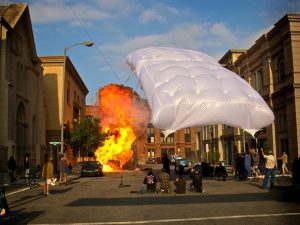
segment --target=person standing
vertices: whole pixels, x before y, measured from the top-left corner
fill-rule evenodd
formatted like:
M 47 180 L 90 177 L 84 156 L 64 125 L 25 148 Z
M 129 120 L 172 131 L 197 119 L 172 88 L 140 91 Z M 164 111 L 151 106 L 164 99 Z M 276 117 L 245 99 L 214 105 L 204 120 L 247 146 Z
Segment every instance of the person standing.
M 30 185 L 29 182 L 30 171 L 29 158 L 30 155 L 29 154 L 25 154 L 24 159 L 24 163 L 25 177 L 25 181 L 27 185 Z
M 270 189 L 272 189 L 274 188 L 275 174 L 276 160 L 272 153 L 272 151 L 269 151 L 269 154 L 267 155 L 266 156 L 262 150 L 261 152 L 263 156 L 266 160 L 265 165 L 265 175 L 262 186 L 262 189 L 266 189 L 268 185 L 269 179 L 269 177 L 271 177 L 270 182 Z
M 286 153 L 284 151 L 282 155 L 279 159 L 278 157 L 278 159 L 282 160 L 282 174 L 285 174 L 289 172 L 287 166 L 288 161 L 288 157 Z
M 47 153 L 45 156 L 45 162 L 42 169 L 42 177 L 45 181 L 44 188 L 44 195 L 51 195 L 49 191 L 49 186 L 53 177 L 54 173 L 53 166 L 53 159 L 52 157 L 48 157 Z
M 15 158 L 14 160 L 13 156 L 11 156 L 7 163 L 8 170 L 11 181 L 11 183 L 12 183 L 16 181 L 15 175 L 16 167 L 17 169 Z
M 251 160 L 252 162 L 251 157 L 248 151 L 247 151 L 244 157 L 244 162 L 245 168 L 246 178 L 251 177 L 252 177 L 251 162 Z
M 165 153 L 164 152 L 162 160 L 163 168 L 165 168 L 167 173 L 170 174 L 170 159 L 169 159 L 167 154 Z
M 200 172 L 198 167 L 192 169 L 190 177 L 191 177 L 192 180 L 191 187 L 193 193 L 195 191 L 201 193 L 205 193 L 204 188 L 203 190 L 202 179 L 202 173 Z
M 259 155 L 253 148 L 251 153 L 252 167 L 252 172 L 254 179 L 258 179 L 259 177 Z
M 239 180 L 244 180 L 246 179 L 245 168 L 245 158 L 243 153 L 239 153 L 237 157 L 236 166 L 236 173 L 237 171 L 236 179 Z
M 67 182 L 67 173 L 66 175 L 67 169 L 67 162 L 65 158 L 64 159 L 64 155 L 63 158 L 62 156 L 58 164 L 59 176 L 59 185 L 61 185 L 62 181 L 63 181 L 66 186 Z
M 265 161 L 266 161 L 262 153 L 263 149 L 261 148 L 258 154 L 259 154 L 259 162 L 258 167 L 260 175 L 265 175 Z

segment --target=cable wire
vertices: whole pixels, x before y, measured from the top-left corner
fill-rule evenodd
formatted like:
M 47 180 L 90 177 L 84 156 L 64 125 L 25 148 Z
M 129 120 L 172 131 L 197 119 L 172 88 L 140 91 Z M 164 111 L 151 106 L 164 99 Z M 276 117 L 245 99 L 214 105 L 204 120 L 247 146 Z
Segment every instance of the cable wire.
M 100 48 L 94 40 L 94 39 L 90 33 L 88 31 L 86 27 L 82 21 L 76 13 L 72 8 L 68 2 L 68 0 L 66 0 L 66 3 L 67 5 L 70 9 L 78 21 L 80 25 L 85 32 L 91 40 L 92 41 L 94 42 L 100 55 L 102 56 L 105 62 L 109 67 L 111 71 L 122 84 L 122 80 L 114 70 L 111 65 L 109 61 L 105 56 L 100 49 Z M 126 79 L 126 83 L 127 81 L 130 77 Z

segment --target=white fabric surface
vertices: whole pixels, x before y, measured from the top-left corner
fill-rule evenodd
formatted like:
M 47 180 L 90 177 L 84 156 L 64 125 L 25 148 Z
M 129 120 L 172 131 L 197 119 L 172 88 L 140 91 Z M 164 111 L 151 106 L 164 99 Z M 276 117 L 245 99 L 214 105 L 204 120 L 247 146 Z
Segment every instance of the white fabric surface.
M 258 130 L 271 124 L 274 119 L 274 114 L 259 94 L 244 80 L 234 73 L 221 66 L 218 62 L 204 53 L 185 49 L 181 49 L 161 47 L 151 47 L 138 50 L 131 53 L 127 56 L 127 63 L 138 78 L 143 89 L 151 110 L 151 121 L 155 127 L 165 130 L 166 135 L 179 129 L 201 125 L 205 125 L 224 124 L 241 128 L 248 131 L 253 135 Z

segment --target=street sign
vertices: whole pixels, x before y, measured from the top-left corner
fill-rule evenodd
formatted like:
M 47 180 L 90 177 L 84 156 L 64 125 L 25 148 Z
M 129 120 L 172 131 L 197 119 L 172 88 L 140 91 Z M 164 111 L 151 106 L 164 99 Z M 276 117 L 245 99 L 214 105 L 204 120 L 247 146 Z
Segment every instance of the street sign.
M 50 145 L 60 145 L 60 142 L 49 142 Z

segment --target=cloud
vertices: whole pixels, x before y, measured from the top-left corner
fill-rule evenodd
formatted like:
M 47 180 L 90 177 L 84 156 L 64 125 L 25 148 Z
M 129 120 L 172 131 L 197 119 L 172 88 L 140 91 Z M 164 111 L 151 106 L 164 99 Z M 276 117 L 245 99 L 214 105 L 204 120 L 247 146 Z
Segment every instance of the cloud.
M 159 3 L 158 4 L 154 4 L 151 8 L 143 10 L 141 13 L 141 14 L 138 19 L 139 22 L 145 24 L 145 23 L 154 22 L 164 22 L 168 19 L 166 18 L 171 19 L 169 17 L 175 16 L 178 17 L 183 15 L 183 11 L 180 15 L 178 9 Z
M 232 31 L 223 24 L 208 24 L 194 23 L 192 24 L 181 24 L 175 27 L 169 31 L 165 33 L 148 35 L 132 37 L 118 44 L 115 43 L 110 45 L 102 46 L 101 50 L 102 49 L 107 52 L 110 51 L 115 52 L 119 52 L 128 53 L 134 50 L 141 48 L 153 46 L 164 46 L 184 48 L 199 50 L 204 47 L 209 46 L 214 46 L 218 47 L 225 44 L 228 46 L 235 43 L 238 39 Z
M 127 55 L 131 52 L 138 49 L 147 47 L 156 46 L 174 47 L 192 49 L 205 52 L 217 60 L 229 49 L 224 50 L 224 46 L 232 46 L 239 40 L 232 31 L 223 24 L 215 23 L 217 24 L 197 23 L 193 24 L 181 24 L 164 33 L 140 36 L 132 37 L 118 43 L 116 43 L 100 46 L 101 51 L 104 53 L 114 69 L 115 73 L 124 82 L 128 77 L 128 71 L 129 69 L 125 61 Z M 100 62 L 104 60 L 99 57 Z M 111 68 L 105 67 L 106 70 Z
M 215 23 L 217 24 L 213 24 L 209 29 L 210 33 L 217 38 L 223 40 L 223 42 L 233 42 L 237 41 L 237 39 L 236 37 L 224 24 L 220 23 Z
M 74 21 L 78 15 L 80 20 L 91 21 L 101 20 L 113 18 L 124 14 L 125 12 L 128 13 L 132 8 L 131 4 L 127 3 L 126 1 L 120 0 L 113 0 L 107 1 L 103 0 L 95 1 L 91 1 L 87 4 L 83 2 L 62 1 L 56 0 L 45 0 L 43 1 L 33 1 L 30 5 L 30 11 L 31 17 L 33 22 L 39 24 L 53 23 L 66 21 L 67 22 Z
M 129 0 L 131 1 L 125 0 L 96 0 L 97 4 L 100 9 L 103 9 L 108 11 L 113 12 L 120 15 L 125 13 L 129 13 L 135 10 L 140 8 L 141 6 L 138 1 L 134 0 Z
M 75 27 L 91 27 L 94 25 L 90 22 L 85 22 L 77 20 L 74 20 L 70 22 L 70 26 Z
M 155 21 L 160 22 L 165 21 L 165 17 L 164 17 L 155 10 L 153 9 L 149 9 L 147 10 L 146 10 L 140 15 L 139 20 L 140 23 L 146 23 Z

